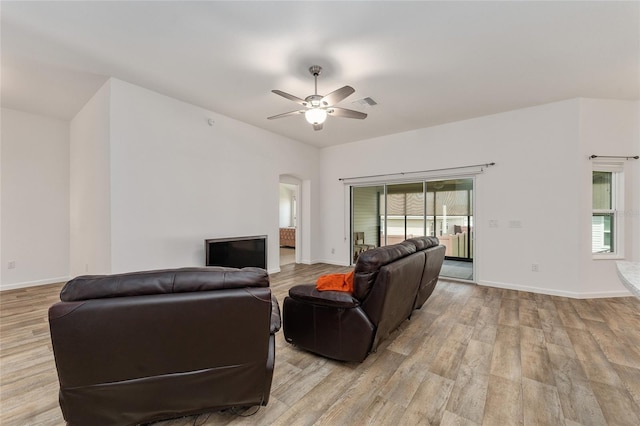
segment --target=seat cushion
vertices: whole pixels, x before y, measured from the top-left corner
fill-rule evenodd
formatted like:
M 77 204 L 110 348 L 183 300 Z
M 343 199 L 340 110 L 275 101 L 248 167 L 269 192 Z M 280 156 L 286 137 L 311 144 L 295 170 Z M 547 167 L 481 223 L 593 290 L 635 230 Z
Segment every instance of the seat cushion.
M 336 291 L 317 291 L 315 284 L 305 284 L 292 287 L 289 291 L 289 296 L 294 299 L 312 304 L 340 308 L 353 308 L 359 306 L 359 301 L 350 294 L 351 293 Z

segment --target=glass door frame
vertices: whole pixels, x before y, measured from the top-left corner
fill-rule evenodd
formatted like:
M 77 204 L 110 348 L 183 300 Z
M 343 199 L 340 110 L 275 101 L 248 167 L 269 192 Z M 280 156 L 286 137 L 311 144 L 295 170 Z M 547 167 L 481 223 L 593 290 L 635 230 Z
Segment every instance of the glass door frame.
M 476 219 L 477 182 L 475 174 L 471 175 L 461 174 L 462 175 L 438 176 L 413 179 L 390 180 L 382 182 L 371 182 L 355 184 L 350 184 L 349 189 L 350 245 L 350 255 L 354 252 L 354 191 L 356 188 L 371 187 L 381 187 L 385 198 L 384 211 L 378 212 L 385 217 L 383 220 L 378 219 L 378 224 L 383 235 L 378 237 L 379 245 L 387 245 L 388 230 L 387 217 L 387 186 L 408 183 L 423 183 L 424 197 L 424 208 L 423 235 L 427 235 L 427 229 L 429 217 L 435 219 L 437 216 L 435 209 L 432 216 L 427 215 L 427 206 L 428 198 L 426 195 L 428 191 L 428 185 L 440 181 L 462 179 L 471 181 L 471 189 L 467 189 L 467 197 L 468 209 L 466 217 L 468 225 L 469 233 L 467 240 L 467 249 L 468 257 L 461 257 L 447 256 L 446 258 L 452 260 L 464 261 L 472 263 L 472 280 L 462 280 L 476 282 L 476 269 L 477 259 L 475 247 L 477 217 Z M 434 219 L 434 224 L 433 235 L 437 236 L 436 223 Z M 354 265 L 356 260 L 350 259 L 349 264 Z M 435 191 L 434 193 L 434 208 L 435 206 Z

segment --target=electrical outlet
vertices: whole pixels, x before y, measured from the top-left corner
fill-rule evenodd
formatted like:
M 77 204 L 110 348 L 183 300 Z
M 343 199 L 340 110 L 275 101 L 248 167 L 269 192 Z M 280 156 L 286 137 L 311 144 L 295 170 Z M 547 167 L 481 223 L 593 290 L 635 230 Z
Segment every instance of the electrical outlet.
M 335 248 L 332 248 L 331 250 L 331 254 L 335 254 Z
M 531 268 L 532 272 L 539 272 L 539 265 L 535 263 L 531 265 Z
M 15 269 L 16 267 L 16 262 L 14 261 L 9 261 L 8 264 L 8 269 Z

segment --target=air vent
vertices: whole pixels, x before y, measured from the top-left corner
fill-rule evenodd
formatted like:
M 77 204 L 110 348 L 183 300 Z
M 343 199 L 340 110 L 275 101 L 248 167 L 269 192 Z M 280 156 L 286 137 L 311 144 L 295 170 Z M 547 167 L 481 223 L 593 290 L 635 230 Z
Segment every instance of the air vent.
M 369 108 L 373 106 L 377 105 L 377 102 L 371 98 L 369 97 L 365 97 L 367 98 L 360 99 L 352 102 L 353 105 L 366 108 Z

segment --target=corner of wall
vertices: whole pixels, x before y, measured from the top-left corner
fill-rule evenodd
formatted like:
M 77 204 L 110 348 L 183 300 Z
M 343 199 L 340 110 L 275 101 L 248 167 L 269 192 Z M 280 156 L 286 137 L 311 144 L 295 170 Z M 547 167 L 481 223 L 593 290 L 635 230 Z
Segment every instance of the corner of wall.
M 71 121 L 70 142 L 70 208 L 71 214 L 70 237 L 70 275 L 75 276 L 89 273 L 96 274 L 109 273 L 111 269 L 110 216 L 110 151 L 111 79 L 108 79 Z

